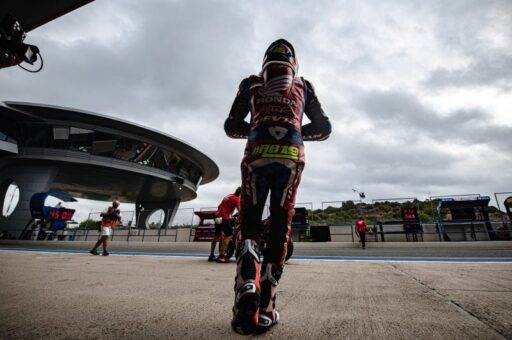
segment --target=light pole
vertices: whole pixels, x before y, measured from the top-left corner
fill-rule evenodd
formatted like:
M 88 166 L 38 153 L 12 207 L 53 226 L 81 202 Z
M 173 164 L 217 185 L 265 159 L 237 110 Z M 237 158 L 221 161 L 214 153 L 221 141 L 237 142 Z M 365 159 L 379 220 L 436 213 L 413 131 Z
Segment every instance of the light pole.
M 365 197 L 365 193 L 356 189 L 352 189 L 353 192 L 357 194 L 358 194 L 359 198 L 362 200 L 364 200 L 366 196 Z

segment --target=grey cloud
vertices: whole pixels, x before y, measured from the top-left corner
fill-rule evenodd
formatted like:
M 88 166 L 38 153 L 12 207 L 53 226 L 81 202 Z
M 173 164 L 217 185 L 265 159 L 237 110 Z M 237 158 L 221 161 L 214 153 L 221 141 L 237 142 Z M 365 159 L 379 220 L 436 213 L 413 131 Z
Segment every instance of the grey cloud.
M 496 86 L 509 92 L 512 88 L 512 56 L 510 49 L 512 42 L 512 3 L 508 1 L 461 1 L 447 2 L 443 1 L 432 7 L 436 14 L 437 25 L 435 25 L 436 34 L 446 50 L 458 53 L 470 61 L 467 66 L 458 68 L 451 65 L 443 66 L 433 70 L 423 83 L 426 87 L 435 88 L 441 88 L 447 86 Z
M 350 189 L 355 186 L 364 188 L 373 197 L 424 193 L 428 191 L 439 193 L 502 189 L 512 179 L 505 172 L 478 184 L 479 169 L 473 166 L 475 160 L 456 157 L 442 147 L 443 143 L 470 148 L 487 144 L 497 156 L 486 163 L 490 173 L 510 166 L 511 128 L 493 124 L 488 113 L 476 108 L 451 112 L 447 117 L 422 104 L 415 95 L 402 91 L 382 91 L 376 89 L 389 88 L 386 80 L 397 78 L 399 84 L 404 72 L 422 74 L 432 69 L 425 65 L 418 67 L 419 61 L 403 47 L 394 43 L 401 40 L 396 30 L 413 30 L 404 34 L 404 41 L 434 32 L 433 42 L 447 51 L 456 51 L 474 62 L 468 69 L 455 70 L 447 63 L 441 63 L 418 91 L 451 85 L 462 86 L 483 84 L 494 88 L 510 84 L 510 43 L 504 48 L 490 49 L 489 42 L 478 38 L 483 28 L 504 32 L 505 40 L 510 32 L 499 29 L 506 18 L 496 17 L 492 24 L 484 24 L 494 15 L 508 12 L 510 2 L 452 1 L 396 3 L 350 2 L 252 2 L 218 1 L 214 2 L 166 1 L 97 1 L 30 33 L 29 42 L 40 46 L 47 65 L 42 73 L 33 75 L 14 69 L 0 70 L 0 99 L 30 101 L 67 106 L 110 114 L 167 132 L 190 143 L 211 156 L 221 168 L 220 179 L 200 188 L 198 199 L 183 206 L 215 206 L 223 194 L 232 190 L 240 181 L 239 166 L 245 142 L 226 138 L 222 126 L 241 78 L 258 71 L 264 49 L 274 38 L 285 37 L 295 44 L 301 66 L 300 73 L 314 82 L 325 110 L 331 115 L 336 131 L 327 142 L 307 144 L 307 163 L 297 201 L 313 201 L 353 198 Z M 450 126 L 461 121 L 457 130 Z
M 512 90 L 512 55 L 507 55 L 499 54 L 491 57 L 483 56 L 480 59 L 471 63 L 466 68 L 452 70 L 444 68 L 439 68 L 431 72 L 427 79 L 423 82 L 426 86 L 434 88 L 439 88 L 447 86 L 491 86 L 495 85 L 506 91 Z
M 492 122 L 490 114 L 478 109 L 466 110 L 458 110 L 445 115 L 441 115 L 431 108 L 425 106 L 414 96 L 408 92 L 390 91 L 371 91 L 360 95 L 357 105 L 363 113 L 383 127 L 396 130 L 397 134 L 404 134 L 413 139 L 419 135 L 425 135 L 440 141 L 448 142 L 453 141 L 466 145 L 485 144 L 498 151 L 509 151 L 512 147 L 512 127 L 497 125 Z

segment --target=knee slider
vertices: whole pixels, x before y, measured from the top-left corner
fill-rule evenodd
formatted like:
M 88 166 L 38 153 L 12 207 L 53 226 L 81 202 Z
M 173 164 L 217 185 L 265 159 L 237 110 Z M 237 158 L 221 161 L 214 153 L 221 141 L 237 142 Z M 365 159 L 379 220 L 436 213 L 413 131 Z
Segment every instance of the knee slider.
M 245 239 L 241 249 L 237 257 L 237 264 L 240 269 L 240 273 L 242 280 L 246 281 L 249 280 L 256 280 L 259 275 L 260 270 L 259 266 L 260 260 L 260 255 L 258 247 L 255 241 L 250 239 Z
M 245 239 L 243 242 L 242 246 L 237 255 L 237 262 L 241 261 L 245 258 L 250 259 L 254 259 L 258 264 L 260 261 L 260 253 L 259 248 L 256 242 L 256 241 L 249 239 Z

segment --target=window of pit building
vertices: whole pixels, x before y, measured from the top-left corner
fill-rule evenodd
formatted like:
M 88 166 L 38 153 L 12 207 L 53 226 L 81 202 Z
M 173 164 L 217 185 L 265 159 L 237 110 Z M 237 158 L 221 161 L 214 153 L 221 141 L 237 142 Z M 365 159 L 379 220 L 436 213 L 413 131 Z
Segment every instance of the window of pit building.
M 115 152 L 119 137 L 111 134 L 97 131 L 95 131 L 93 139 L 92 146 L 91 154 L 96 155 L 107 157 L 114 157 Z
M 69 127 L 54 127 L 53 130 L 53 136 L 54 140 L 67 140 L 69 139 L 70 129 Z
M 190 161 L 169 150 L 163 149 L 154 145 L 121 136 L 99 131 L 95 131 L 71 126 L 50 125 L 42 122 L 22 122 L 23 130 L 22 146 L 29 147 L 49 148 L 62 149 L 83 152 L 99 156 L 110 157 L 151 167 L 176 174 L 197 185 L 202 175 L 200 169 Z
M 20 130 L 21 134 L 20 143 L 25 147 L 32 147 L 49 148 L 53 147 L 53 133 L 52 128 L 50 125 L 43 123 L 32 123 L 20 123 L 21 127 Z
M 179 171 L 178 175 L 184 178 L 188 179 L 192 182 L 196 183 L 197 179 L 196 171 L 195 166 L 193 163 L 188 160 L 185 159 L 182 166 Z
M 8 135 L 7 133 L 1 132 L 0 133 L 0 141 L 3 141 L 15 144 L 17 144 L 17 140 L 16 140 Z
M 91 153 L 93 140 L 94 136 L 94 131 L 86 129 L 79 128 L 73 127 L 69 127 L 69 149 L 73 151 L 78 151 L 82 152 Z
M 1 212 L 3 217 L 9 217 L 13 213 L 19 202 L 20 195 L 20 191 L 18 186 L 15 182 L 11 180 L 6 180 L 0 187 L 1 190 L 0 195 L 3 195 L 3 197 L 0 197 L 0 202 L 2 202 L 2 208 Z M 4 189 L 1 188 L 6 188 Z
M 178 174 L 183 163 L 183 158 L 178 155 L 169 151 L 165 150 L 164 151 L 164 155 L 166 158 L 168 166 L 169 171 L 173 173 Z
M 60 149 L 68 149 L 73 151 L 77 151 L 90 153 L 92 148 L 93 138 L 93 131 L 86 129 L 79 128 L 75 127 L 61 126 L 53 126 L 53 137 L 54 141 L 53 146 Z
M 154 155 L 153 156 L 153 167 L 160 169 L 160 170 L 169 171 L 170 167 L 166 155 L 165 151 L 159 148 L 158 148 Z

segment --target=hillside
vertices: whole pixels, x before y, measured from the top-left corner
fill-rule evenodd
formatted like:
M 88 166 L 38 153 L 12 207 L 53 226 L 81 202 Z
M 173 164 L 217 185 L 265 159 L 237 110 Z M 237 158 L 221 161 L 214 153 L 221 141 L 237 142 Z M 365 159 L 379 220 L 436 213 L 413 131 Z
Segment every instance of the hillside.
M 363 216 L 369 224 L 377 221 L 394 220 L 402 220 L 400 207 L 416 207 L 418 211 L 421 222 L 427 223 L 435 221 L 437 202 L 436 200 L 424 200 L 426 201 L 414 200 L 416 201 L 403 203 L 389 201 L 372 203 L 355 203 L 352 201 L 347 201 L 340 207 L 328 207 L 324 209 L 309 210 L 309 219 L 311 224 L 316 225 L 326 224 L 330 225 L 345 224 L 352 224 L 359 216 Z M 501 220 L 501 213 L 493 206 L 488 207 L 491 220 Z

